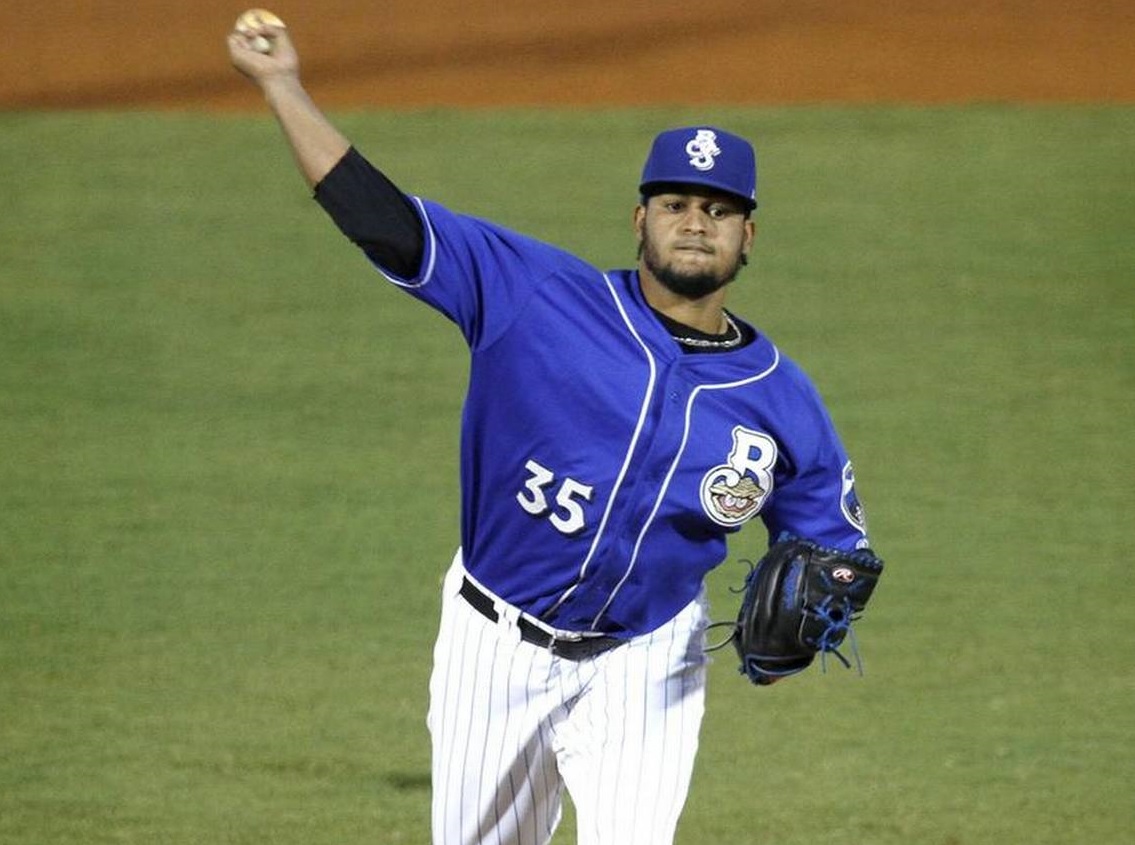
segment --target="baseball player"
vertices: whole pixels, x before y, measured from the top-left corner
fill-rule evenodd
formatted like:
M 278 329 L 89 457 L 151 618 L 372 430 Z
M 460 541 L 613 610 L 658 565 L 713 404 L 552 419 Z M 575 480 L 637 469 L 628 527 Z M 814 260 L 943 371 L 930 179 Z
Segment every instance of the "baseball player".
M 659 133 L 646 158 L 632 224 L 639 251 L 636 269 L 604 272 L 563 250 L 400 191 L 330 124 L 301 86 L 296 53 L 285 29 L 264 24 L 254 33 L 270 40 L 271 52 L 258 52 L 246 31 L 229 35 L 230 58 L 263 92 L 317 201 L 390 283 L 450 318 L 469 344 L 471 368 L 462 426 L 460 546 L 448 570 L 429 692 L 428 724 L 432 743 L 432 832 L 434 845 L 548 844 L 558 824 L 565 788 L 576 806 L 579 842 L 588 845 L 661 845 L 671 842 L 687 795 L 704 707 L 706 606 L 702 579 L 726 557 L 726 538 L 757 516 L 774 536 L 786 530 L 838 549 L 865 548 L 867 536 L 850 464 L 819 397 L 807 377 L 756 328 L 724 307 L 726 293 L 753 246 L 757 164 L 752 146 L 740 137 L 707 125 Z

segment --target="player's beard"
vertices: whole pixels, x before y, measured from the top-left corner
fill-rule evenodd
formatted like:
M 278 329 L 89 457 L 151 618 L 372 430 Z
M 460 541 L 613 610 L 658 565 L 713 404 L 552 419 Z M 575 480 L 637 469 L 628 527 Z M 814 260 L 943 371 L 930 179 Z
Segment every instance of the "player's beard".
M 689 271 L 685 272 L 678 270 L 671 264 L 663 263 L 653 243 L 645 231 L 639 246 L 638 254 L 645 267 L 660 283 L 674 294 L 690 300 L 700 299 L 713 293 L 733 281 L 747 261 L 744 251 L 739 250 L 733 263 L 721 273 Z

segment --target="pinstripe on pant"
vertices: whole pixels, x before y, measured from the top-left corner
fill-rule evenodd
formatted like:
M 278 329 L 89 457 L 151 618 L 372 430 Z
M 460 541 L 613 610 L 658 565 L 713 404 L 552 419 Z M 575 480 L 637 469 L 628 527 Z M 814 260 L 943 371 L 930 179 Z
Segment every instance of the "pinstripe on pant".
M 702 600 L 695 601 L 662 628 L 592 658 L 574 663 L 521 640 L 507 613 L 495 624 L 476 612 L 457 594 L 464 572 L 458 556 L 445 581 L 441 627 L 435 648 L 428 721 L 433 745 L 433 845 L 546 845 L 560 820 L 563 788 L 568 788 L 576 810 L 579 845 L 663 845 L 670 843 L 688 791 L 704 708 L 705 660 L 703 650 L 706 610 Z

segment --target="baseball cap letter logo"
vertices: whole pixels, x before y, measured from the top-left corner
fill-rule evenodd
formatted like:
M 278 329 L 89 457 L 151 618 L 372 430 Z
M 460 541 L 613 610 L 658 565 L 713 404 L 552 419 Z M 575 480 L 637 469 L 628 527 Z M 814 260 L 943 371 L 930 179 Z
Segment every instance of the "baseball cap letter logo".
M 686 145 L 685 149 L 690 158 L 690 164 L 700 171 L 707 171 L 713 169 L 715 162 L 715 157 L 721 154 L 721 150 L 717 143 L 717 137 L 714 131 L 707 129 L 701 129 Z

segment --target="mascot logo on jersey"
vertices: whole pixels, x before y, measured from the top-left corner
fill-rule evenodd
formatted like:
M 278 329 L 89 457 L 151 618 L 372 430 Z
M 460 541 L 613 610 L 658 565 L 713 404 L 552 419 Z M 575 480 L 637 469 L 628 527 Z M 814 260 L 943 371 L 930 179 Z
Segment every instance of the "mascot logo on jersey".
M 717 143 L 717 137 L 714 131 L 706 129 L 702 129 L 686 144 L 685 151 L 690 156 L 689 163 L 699 171 L 707 171 L 713 169 L 715 163 L 714 158 L 722 153 Z
M 716 523 L 725 527 L 736 527 L 753 518 L 760 510 L 773 488 L 773 470 L 779 453 L 775 441 L 766 434 L 738 426 L 733 429 L 733 445 L 725 463 L 714 467 L 703 477 L 700 488 L 701 503 L 707 515 Z

